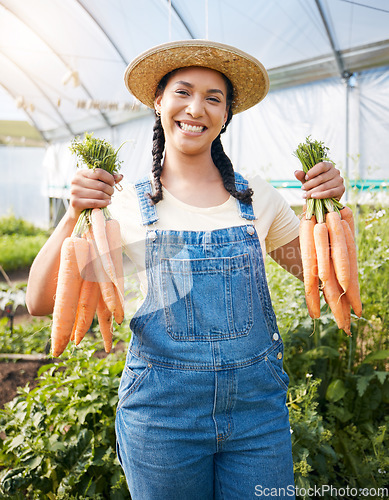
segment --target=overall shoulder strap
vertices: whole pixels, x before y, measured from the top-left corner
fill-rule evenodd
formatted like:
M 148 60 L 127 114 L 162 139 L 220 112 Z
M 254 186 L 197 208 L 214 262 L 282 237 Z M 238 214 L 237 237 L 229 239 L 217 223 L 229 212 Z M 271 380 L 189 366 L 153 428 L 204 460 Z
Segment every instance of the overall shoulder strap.
M 247 204 L 237 200 L 239 211 L 241 217 L 247 220 L 254 220 L 256 219 L 253 208 L 252 203 Z M 242 191 L 248 188 L 249 185 L 247 180 L 243 178 L 242 174 L 235 172 L 235 183 L 237 191 Z
M 150 179 L 146 176 L 135 183 L 135 187 L 138 199 L 140 210 L 142 222 L 143 225 L 149 225 L 154 223 L 158 221 L 158 217 L 156 207 L 152 203 L 148 195 L 148 194 L 152 194 L 152 185 Z

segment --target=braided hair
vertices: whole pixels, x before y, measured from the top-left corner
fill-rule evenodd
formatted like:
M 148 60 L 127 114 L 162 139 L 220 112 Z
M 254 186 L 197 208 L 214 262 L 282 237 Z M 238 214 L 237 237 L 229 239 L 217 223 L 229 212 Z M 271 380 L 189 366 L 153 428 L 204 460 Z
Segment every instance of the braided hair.
M 229 108 L 227 119 L 223 128 L 212 144 L 211 149 L 211 156 L 214 163 L 220 172 L 225 189 L 234 197 L 240 201 L 248 204 L 252 202 L 253 191 L 250 187 L 240 192 L 236 189 L 234 171 L 233 166 L 231 161 L 224 151 L 221 141 L 220 135 L 225 131 L 232 118 L 231 104 L 233 100 L 233 88 L 229 79 L 223 75 L 227 88 L 227 104 Z M 154 205 L 163 199 L 162 190 L 162 184 L 160 179 L 163 167 L 162 161 L 165 144 L 165 137 L 160 117 L 155 113 L 155 121 L 153 129 L 153 135 L 152 158 L 153 158 L 152 169 L 155 187 L 155 193 L 149 196 Z M 162 94 L 170 77 L 178 70 L 174 70 L 163 77 L 158 86 L 156 93 L 156 97 Z
M 220 136 L 226 129 L 232 118 L 231 106 L 230 106 L 227 119 L 225 125 L 218 136 L 214 140 L 211 147 L 211 156 L 214 163 L 221 175 L 225 189 L 234 197 L 243 203 L 250 204 L 252 201 L 253 192 L 251 188 L 248 188 L 242 191 L 237 191 L 235 183 L 235 178 L 233 166 L 231 161 L 224 151 Z
M 160 179 L 163 167 L 162 161 L 165 144 L 165 137 L 162 125 L 160 116 L 156 115 L 155 122 L 153 128 L 152 159 L 153 157 L 152 171 L 154 179 L 155 189 L 155 195 L 148 195 L 154 204 L 155 204 L 162 200 L 162 184 Z

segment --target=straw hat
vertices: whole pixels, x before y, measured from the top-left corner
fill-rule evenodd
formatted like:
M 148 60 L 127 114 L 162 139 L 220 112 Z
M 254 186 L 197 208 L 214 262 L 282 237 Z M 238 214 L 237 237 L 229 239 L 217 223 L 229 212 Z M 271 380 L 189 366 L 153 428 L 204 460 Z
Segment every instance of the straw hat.
M 231 81 L 234 91 L 234 99 L 232 105 L 232 112 L 236 114 L 253 106 L 262 100 L 268 92 L 269 86 L 269 79 L 265 68 L 258 60 L 246 53 L 236 48 L 223 44 L 206 40 L 196 39 L 170 42 L 154 47 L 141 54 L 128 65 L 124 76 L 126 87 L 137 99 L 150 108 L 154 109 L 154 99 L 158 84 L 164 75 L 176 69 L 193 66 L 200 66 L 216 70 L 224 74 Z

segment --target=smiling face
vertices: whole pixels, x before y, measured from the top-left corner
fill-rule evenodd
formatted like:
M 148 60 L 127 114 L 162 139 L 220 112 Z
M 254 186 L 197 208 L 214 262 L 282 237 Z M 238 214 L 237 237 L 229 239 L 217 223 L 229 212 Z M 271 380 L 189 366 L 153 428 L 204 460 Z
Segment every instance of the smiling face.
M 218 72 L 210 69 L 199 67 L 191 67 L 175 71 L 170 77 L 162 94 L 157 96 L 155 102 L 155 110 L 161 113 L 161 120 L 164 131 L 167 151 L 172 147 L 185 154 L 199 154 L 210 151 L 213 140 L 218 136 L 228 116 L 227 95 L 227 85 L 223 76 Z

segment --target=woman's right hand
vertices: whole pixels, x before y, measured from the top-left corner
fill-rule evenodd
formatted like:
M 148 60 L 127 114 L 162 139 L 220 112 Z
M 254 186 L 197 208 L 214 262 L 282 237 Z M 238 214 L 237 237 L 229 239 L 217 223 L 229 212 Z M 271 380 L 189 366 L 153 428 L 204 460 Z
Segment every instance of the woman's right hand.
M 76 220 L 84 209 L 93 208 L 102 208 L 108 206 L 111 202 L 111 197 L 114 192 L 114 188 L 115 184 L 121 181 L 123 177 L 121 174 L 112 174 L 100 168 L 93 169 L 79 169 L 72 180 L 71 185 L 70 198 L 69 215 Z
M 71 191 L 70 202 L 68 210 L 36 257 L 31 267 L 28 282 L 26 296 L 26 305 L 31 315 L 42 316 L 52 313 L 54 305 L 54 298 L 56 291 L 58 273 L 60 261 L 60 256 L 62 244 L 66 237 L 71 235 L 80 214 L 84 209 L 105 207 L 110 204 L 111 196 L 114 191 L 114 185 L 124 177 L 120 174 L 113 175 L 101 169 L 90 170 L 85 168 L 76 172 L 71 184 Z

